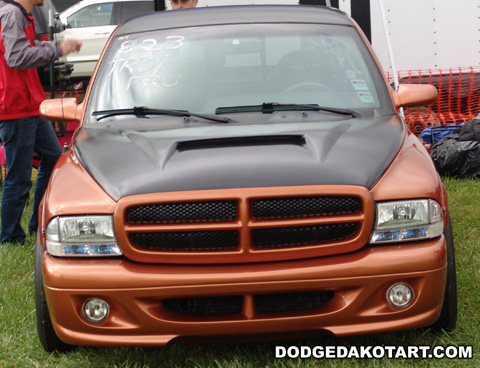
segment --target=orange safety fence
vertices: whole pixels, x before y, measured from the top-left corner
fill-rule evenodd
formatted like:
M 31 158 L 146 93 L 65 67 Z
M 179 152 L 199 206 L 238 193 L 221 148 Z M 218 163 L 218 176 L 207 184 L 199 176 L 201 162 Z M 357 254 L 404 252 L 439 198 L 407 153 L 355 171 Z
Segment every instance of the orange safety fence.
M 428 69 L 400 71 L 397 73 L 399 84 L 431 84 L 437 87 L 438 93 L 437 103 L 427 106 L 404 109 L 405 119 L 406 123 L 410 126 L 411 131 L 418 135 L 426 128 L 432 126 L 445 126 L 451 124 L 465 123 L 467 121 L 476 117 L 480 112 L 480 67 L 457 67 L 459 68 L 437 69 Z M 387 78 L 393 85 L 393 75 L 389 71 Z

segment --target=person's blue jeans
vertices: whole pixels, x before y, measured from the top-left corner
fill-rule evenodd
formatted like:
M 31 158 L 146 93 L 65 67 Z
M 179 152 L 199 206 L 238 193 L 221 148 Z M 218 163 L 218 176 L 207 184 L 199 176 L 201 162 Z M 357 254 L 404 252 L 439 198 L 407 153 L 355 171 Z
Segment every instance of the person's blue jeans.
M 38 208 L 45 191 L 52 170 L 62 151 L 55 132 L 50 122 L 44 120 L 38 116 L 25 118 L 0 121 L 0 137 L 3 142 L 5 151 L 7 174 L 4 181 L 2 194 L 0 215 L 1 220 L 0 243 L 10 242 L 24 244 L 26 236 L 20 222 L 31 188 L 32 160 L 34 152 L 40 156 L 40 163 L 35 186 L 33 204 L 33 212 L 28 227 L 30 234 L 38 230 Z

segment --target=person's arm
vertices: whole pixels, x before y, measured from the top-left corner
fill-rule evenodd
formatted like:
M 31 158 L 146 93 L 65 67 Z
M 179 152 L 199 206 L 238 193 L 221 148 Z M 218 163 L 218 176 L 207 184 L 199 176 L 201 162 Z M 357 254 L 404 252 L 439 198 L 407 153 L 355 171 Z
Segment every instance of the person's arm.
M 28 26 L 26 18 L 20 10 L 10 12 L 2 19 L 1 26 L 2 38 L 5 49 L 5 60 L 10 67 L 17 69 L 30 69 L 48 65 L 57 59 L 63 54 L 59 44 L 55 42 L 41 42 L 31 46 L 29 41 L 25 33 L 24 27 Z

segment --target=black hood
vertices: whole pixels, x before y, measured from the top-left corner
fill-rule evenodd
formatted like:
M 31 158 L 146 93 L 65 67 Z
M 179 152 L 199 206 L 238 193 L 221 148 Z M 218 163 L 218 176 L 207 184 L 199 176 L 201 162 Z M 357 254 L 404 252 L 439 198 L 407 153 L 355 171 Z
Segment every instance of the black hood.
M 292 123 L 201 125 L 189 128 L 153 130 L 141 130 L 83 129 L 78 132 L 75 142 L 75 149 L 80 161 L 104 190 L 116 200 L 129 195 L 160 192 L 255 187 L 268 187 L 302 185 L 354 185 L 370 188 L 387 168 L 398 151 L 405 134 L 402 121 L 394 115 L 369 118 L 349 119 L 332 122 L 312 122 Z

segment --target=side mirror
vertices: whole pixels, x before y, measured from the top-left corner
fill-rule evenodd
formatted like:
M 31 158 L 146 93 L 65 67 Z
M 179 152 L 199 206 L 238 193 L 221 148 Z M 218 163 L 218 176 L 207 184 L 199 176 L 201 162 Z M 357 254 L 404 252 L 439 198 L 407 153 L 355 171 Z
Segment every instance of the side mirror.
M 405 107 L 412 107 L 423 106 L 431 104 L 435 102 L 437 98 L 438 94 L 436 87 L 432 85 L 424 84 L 400 84 L 397 91 L 394 91 L 394 102 L 396 108 Z
M 81 116 L 81 110 L 80 106 L 77 102 L 77 98 L 72 98 L 50 99 L 44 100 L 41 104 L 39 109 L 40 115 L 43 118 L 50 121 L 61 122 L 71 122 L 73 121 L 80 122 Z

